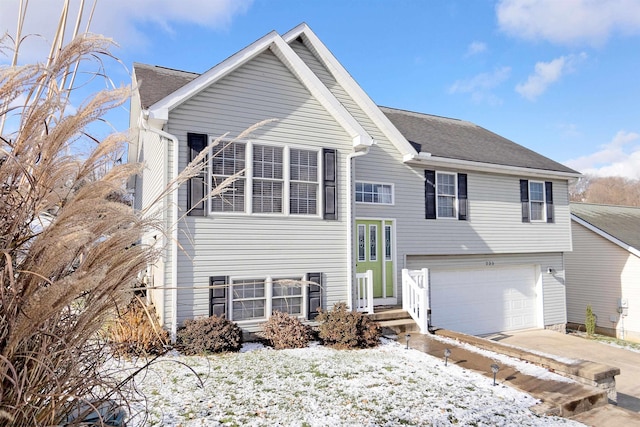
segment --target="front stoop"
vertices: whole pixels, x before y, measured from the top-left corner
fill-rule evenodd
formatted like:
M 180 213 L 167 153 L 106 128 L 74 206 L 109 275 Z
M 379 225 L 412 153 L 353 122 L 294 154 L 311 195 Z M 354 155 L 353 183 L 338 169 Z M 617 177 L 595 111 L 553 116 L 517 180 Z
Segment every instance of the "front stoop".
M 395 334 L 401 334 L 419 331 L 419 327 L 416 323 L 406 311 L 398 308 L 392 308 L 366 315 L 371 319 L 379 323 L 383 331 L 391 331 Z M 387 332 L 383 332 L 386 336 Z

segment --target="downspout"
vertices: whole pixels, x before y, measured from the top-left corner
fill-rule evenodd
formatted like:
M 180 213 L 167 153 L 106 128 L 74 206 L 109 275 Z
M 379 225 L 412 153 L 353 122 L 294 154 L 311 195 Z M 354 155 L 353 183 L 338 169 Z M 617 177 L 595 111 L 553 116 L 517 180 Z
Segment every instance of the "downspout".
M 177 296 L 178 298 L 177 280 L 178 276 L 177 271 L 177 266 L 178 258 L 177 254 L 178 248 L 178 231 L 177 227 L 178 209 L 178 194 L 177 187 L 171 191 L 171 205 L 172 219 L 174 223 L 171 229 L 171 298 L 172 302 L 171 307 L 171 317 L 170 334 L 171 342 L 175 343 L 177 338 Z M 179 162 L 178 141 L 177 137 L 162 130 L 151 128 L 146 123 L 145 112 L 141 112 L 141 118 L 140 122 L 145 130 L 156 134 L 172 141 L 172 179 L 176 178 L 179 172 L 178 163 Z
M 353 311 L 354 307 L 354 287 L 353 283 L 355 258 L 354 257 L 354 242 L 353 227 L 355 220 L 355 214 L 353 193 L 352 162 L 354 158 L 368 154 L 369 150 L 369 147 L 365 147 L 362 151 L 356 151 L 352 152 L 347 156 L 346 163 L 346 175 L 348 180 L 347 191 L 347 216 L 348 220 L 347 225 L 347 254 L 348 260 L 347 267 L 348 287 L 349 291 L 347 304 Z

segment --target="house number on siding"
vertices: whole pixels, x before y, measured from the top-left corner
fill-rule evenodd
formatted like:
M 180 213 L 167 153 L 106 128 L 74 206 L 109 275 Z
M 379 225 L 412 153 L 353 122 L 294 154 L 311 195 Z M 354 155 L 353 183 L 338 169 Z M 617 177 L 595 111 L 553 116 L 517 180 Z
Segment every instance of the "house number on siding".
M 487 266 L 493 266 L 495 265 L 494 261 L 486 261 L 485 264 Z

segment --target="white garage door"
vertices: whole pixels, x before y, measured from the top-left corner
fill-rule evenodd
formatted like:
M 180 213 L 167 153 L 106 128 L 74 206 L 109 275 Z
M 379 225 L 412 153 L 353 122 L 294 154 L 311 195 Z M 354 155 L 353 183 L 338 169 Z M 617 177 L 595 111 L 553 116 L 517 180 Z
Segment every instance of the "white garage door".
M 430 274 L 432 315 L 431 320 L 432 327 L 448 329 L 474 335 L 537 327 L 537 300 L 535 282 L 535 270 L 533 266 L 505 268 L 492 268 L 472 270 L 442 271 L 431 270 Z

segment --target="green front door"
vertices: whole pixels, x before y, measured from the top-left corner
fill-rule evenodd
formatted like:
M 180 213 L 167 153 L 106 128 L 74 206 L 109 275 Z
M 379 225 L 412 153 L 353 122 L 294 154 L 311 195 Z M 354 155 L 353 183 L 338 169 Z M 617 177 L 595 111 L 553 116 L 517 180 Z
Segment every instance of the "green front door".
M 373 276 L 373 298 L 384 298 L 393 297 L 393 276 L 394 272 L 393 263 L 393 244 L 392 240 L 393 234 L 392 222 L 388 220 L 366 220 L 360 219 L 356 221 L 355 233 L 356 246 L 355 250 L 356 268 L 356 273 L 363 273 L 368 270 L 372 270 Z

